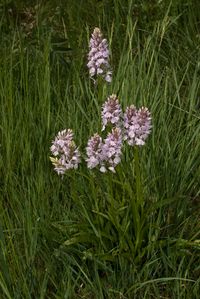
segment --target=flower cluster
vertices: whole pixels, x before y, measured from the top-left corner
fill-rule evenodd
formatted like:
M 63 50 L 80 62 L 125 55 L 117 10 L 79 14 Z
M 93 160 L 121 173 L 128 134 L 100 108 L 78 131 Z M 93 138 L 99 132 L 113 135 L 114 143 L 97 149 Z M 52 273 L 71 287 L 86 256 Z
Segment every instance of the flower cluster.
M 106 138 L 102 147 L 102 158 L 100 171 L 102 172 L 106 172 L 108 167 L 109 171 L 115 172 L 115 167 L 119 164 L 121 160 L 122 148 L 122 136 L 121 129 L 119 128 L 113 128 L 111 133 L 108 133 L 108 135 Z
M 104 141 L 102 141 L 102 139 L 98 134 L 94 134 L 94 136 L 89 139 L 86 149 L 86 152 L 88 157 L 86 160 L 88 168 L 89 168 L 91 169 L 97 167 L 95 166 L 99 166 L 101 172 L 106 172 L 108 168 L 110 171 L 115 172 L 115 168 L 116 166 L 121 160 L 120 155 L 121 157 L 122 147 L 122 138 L 121 129 L 119 128 L 113 128 L 111 134 L 110 132 Z
M 89 45 L 90 50 L 88 56 L 88 62 L 87 67 L 88 65 L 90 76 L 92 77 L 96 77 L 99 75 L 103 77 L 107 82 L 111 82 L 112 78 L 112 73 L 110 69 L 109 60 L 109 53 L 108 44 L 107 40 L 103 38 L 102 34 L 99 28 L 95 28 L 91 37 Z
M 102 109 L 102 114 L 101 112 L 102 120 L 102 131 L 103 131 L 108 123 L 110 123 L 113 125 L 119 126 L 122 115 L 122 110 L 118 99 L 116 95 L 112 94 L 112 95 L 108 97 L 107 101 L 103 104 Z
M 50 149 L 54 157 L 50 157 L 51 161 L 55 167 L 54 168 L 57 173 L 63 175 L 67 170 L 71 169 L 75 169 L 77 168 L 79 163 L 80 163 L 80 153 L 73 140 L 73 133 L 71 129 L 67 129 L 69 130 L 64 130 L 58 133 L 58 134 L 55 139 L 52 143 L 52 145 Z
M 86 158 L 87 166 L 90 170 L 98 166 L 101 172 L 105 172 L 108 170 L 115 172 L 115 168 L 120 162 L 122 153 L 123 141 L 127 141 L 128 144 L 132 146 L 140 146 L 144 145 L 147 138 L 150 133 L 152 125 L 151 124 L 151 116 L 149 111 L 147 108 L 143 107 L 138 110 L 134 105 L 127 107 L 123 116 L 122 111 L 116 96 L 112 94 L 102 106 L 102 116 L 103 130 L 109 122 L 113 125 L 112 131 L 108 133 L 106 138 L 104 139 L 97 133 L 92 136 L 88 141 L 86 149 Z M 71 129 L 60 131 L 53 142 L 52 141 L 51 151 L 54 157 L 50 158 L 58 174 L 64 174 L 68 169 L 77 168 L 80 161 L 80 153 L 73 140 L 73 134 Z M 119 125 L 120 119 L 123 117 L 123 121 Z
M 149 110 L 147 108 L 143 107 L 138 110 L 136 108 L 133 104 L 129 108 L 128 106 L 124 115 L 124 126 L 125 130 L 124 131 L 124 138 L 128 143 L 128 144 L 132 146 L 136 145 L 141 146 L 145 144 L 145 141 L 150 133 L 151 129 L 151 118 Z
M 126 142 L 131 146 L 140 146 L 144 145 L 147 138 L 150 133 L 152 127 L 151 122 L 151 115 L 148 109 L 145 107 L 138 109 L 133 105 L 126 108 L 125 113 L 124 114 L 116 94 L 110 95 L 102 106 L 101 114 L 102 124 L 102 131 L 104 131 L 107 126 L 109 126 L 107 135 L 104 140 L 97 132 L 88 141 L 86 148 L 86 156 L 85 160 L 89 169 L 92 169 L 96 167 L 103 173 L 109 170 L 115 173 L 115 168 L 121 161 L 123 143 Z M 52 143 L 51 150 L 53 157 L 50 158 L 54 166 L 56 172 L 63 175 L 68 169 L 76 169 L 80 162 L 80 152 L 73 140 L 73 133 L 71 129 L 60 131 Z M 109 62 L 109 53 L 107 40 L 102 38 L 102 34 L 99 28 L 95 28 L 90 41 L 90 50 L 88 56 L 88 66 L 91 77 L 95 80 L 99 74 L 101 76 L 108 82 L 112 80 Z M 113 129 L 110 131 L 110 127 Z
M 110 123 L 114 126 L 111 133 L 108 133 L 107 138 L 102 141 L 102 138 L 96 133 L 89 141 L 86 149 L 87 157 L 87 166 L 91 169 L 99 166 L 101 172 L 106 172 L 108 169 L 115 173 L 115 167 L 121 160 L 123 141 L 127 141 L 128 144 L 132 146 L 136 145 L 141 146 L 145 144 L 145 141 L 150 133 L 151 129 L 151 118 L 149 110 L 143 106 L 138 111 L 134 105 L 127 107 L 123 117 L 122 110 L 116 95 L 111 95 L 103 105 L 101 115 L 102 119 L 103 129 Z M 122 117 L 123 121 L 121 122 Z
M 95 167 L 101 163 L 102 157 L 102 148 L 103 142 L 102 144 L 102 139 L 97 133 L 89 139 L 88 142 L 86 149 L 86 153 L 88 158 L 86 160 L 88 168 L 91 169 Z

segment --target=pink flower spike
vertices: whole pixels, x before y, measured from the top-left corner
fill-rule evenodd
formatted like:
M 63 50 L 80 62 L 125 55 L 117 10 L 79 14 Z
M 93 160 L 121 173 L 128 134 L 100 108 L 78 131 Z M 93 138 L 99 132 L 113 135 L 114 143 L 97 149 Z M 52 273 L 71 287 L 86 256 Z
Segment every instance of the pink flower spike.
M 102 139 L 97 133 L 89 139 L 88 142 L 86 149 L 87 159 L 86 158 L 87 166 L 90 170 L 91 169 L 99 165 L 101 161 L 102 142 Z
M 152 126 L 151 123 L 151 115 L 149 111 L 146 107 L 142 107 L 138 111 L 134 105 L 129 106 L 131 107 L 127 107 L 126 111 L 124 115 L 124 127 L 125 129 L 124 138 L 128 143 L 128 144 L 132 146 L 136 145 L 141 146 L 145 144 L 145 140 L 146 140 L 151 131 Z
M 95 28 L 93 32 L 92 36 L 90 40 L 89 47 L 88 61 L 87 66 L 89 69 L 89 73 L 91 77 L 95 77 L 95 80 L 98 76 L 102 76 L 107 82 L 111 82 L 112 78 L 112 72 L 110 71 L 109 58 L 109 53 L 108 44 L 107 40 L 103 38 L 102 34 L 99 28 Z
M 77 169 L 80 162 L 80 153 L 73 140 L 73 133 L 71 129 L 67 129 L 69 130 L 64 130 L 58 133 L 58 134 L 55 139 L 52 143 L 52 145 L 50 149 L 54 157 L 50 157 L 51 162 L 54 166 L 55 171 L 59 174 L 64 175 L 67 170 L 72 169 Z
M 120 124 L 120 123 L 122 115 L 122 110 L 118 99 L 116 95 L 112 94 L 112 95 L 108 97 L 107 101 L 103 104 L 102 109 L 101 118 L 102 116 L 102 131 L 106 129 L 105 128 L 110 122 L 112 125 L 119 126 Z
M 103 170 L 107 171 L 107 167 L 110 171 L 115 172 L 115 167 L 121 162 L 122 146 L 122 133 L 120 128 L 114 128 L 111 133 L 109 133 L 107 137 L 104 141 L 104 143 L 102 147 L 102 151 L 101 160 L 102 158 L 101 165 L 103 166 Z

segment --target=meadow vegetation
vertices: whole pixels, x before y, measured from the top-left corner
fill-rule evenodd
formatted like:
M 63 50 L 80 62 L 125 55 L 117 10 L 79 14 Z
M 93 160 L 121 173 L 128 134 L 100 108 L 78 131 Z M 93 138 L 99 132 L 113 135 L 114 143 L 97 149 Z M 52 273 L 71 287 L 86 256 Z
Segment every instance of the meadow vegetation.
M 81 298 L 94 299 L 138 299 L 163 298 L 198 299 L 200 292 L 200 95 L 200 4 L 198 0 L 151 1 L 123 0 L 82 1 L 68 0 L 64 1 L 44 1 L 39 4 L 33 1 L 4 1 L 0 8 L 0 170 L 0 299 L 13 299 L 37 298 L 74 299 Z M 62 178 L 54 171 L 49 158 L 51 143 L 58 131 L 68 128 L 73 129 L 75 142 L 83 153 L 91 135 L 101 131 L 101 106 L 109 95 L 116 94 L 124 111 L 131 103 L 138 107 L 145 106 L 152 112 L 152 131 L 145 144 L 135 153 L 133 147 L 125 148 L 121 163 L 116 167 L 116 173 L 100 173 L 97 169 L 89 170 L 83 162 L 77 170 L 71 170 Z M 89 38 L 95 27 L 99 27 L 109 42 L 113 75 L 112 82 L 103 84 L 98 88 L 89 77 L 87 62 Z

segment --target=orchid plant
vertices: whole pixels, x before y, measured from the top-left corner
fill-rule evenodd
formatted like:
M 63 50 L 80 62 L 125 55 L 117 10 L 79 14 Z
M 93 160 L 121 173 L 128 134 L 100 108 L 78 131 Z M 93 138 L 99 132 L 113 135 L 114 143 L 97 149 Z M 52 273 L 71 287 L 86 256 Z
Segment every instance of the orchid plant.
M 50 148 L 52 155 L 50 159 L 54 166 L 55 171 L 62 176 L 72 169 L 77 169 L 81 161 L 85 161 L 88 169 L 91 171 L 97 169 L 102 173 L 110 172 L 116 174 L 116 168 L 122 160 L 124 148 L 128 146 L 134 147 L 134 175 L 136 184 L 136 199 L 131 197 L 131 206 L 135 237 L 134 253 L 140 250 L 143 240 L 143 209 L 144 203 L 141 180 L 138 148 L 145 145 L 146 140 L 150 133 L 152 128 L 150 111 L 145 106 L 138 109 L 133 105 L 126 108 L 124 113 L 117 95 L 113 94 L 106 99 L 101 108 L 101 120 L 102 128 L 101 133 L 95 132 L 89 139 L 86 146 L 85 153 L 81 154 L 73 139 L 74 135 L 71 129 L 65 129 L 58 133 Z M 89 50 L 87 68 L 88 66 L 90 78 L 96 82 L 99 77 L 109 83 L 112 81 L 112 74 L 109 62 L 109 52 L 107 40 L 103 38 L 102 34 L 99 28 L 95 28 L 89 43 Z M 97 203 L 95 203 L 96 211 L 100 210 Z M 85 212 L 86 219 L 88 215 L 83 206 L 81 207 Z M 112 211 L 114 206 L 112 203 Z

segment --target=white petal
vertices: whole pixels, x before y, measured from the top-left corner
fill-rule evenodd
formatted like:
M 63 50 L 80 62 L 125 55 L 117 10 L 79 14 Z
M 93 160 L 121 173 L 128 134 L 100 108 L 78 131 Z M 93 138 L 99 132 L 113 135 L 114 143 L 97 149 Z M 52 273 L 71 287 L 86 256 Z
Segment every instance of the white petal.
M 101 166 L 100 170 L 103 174 L 104 173 L 106 172 L 106 168 L 103 166 Z

